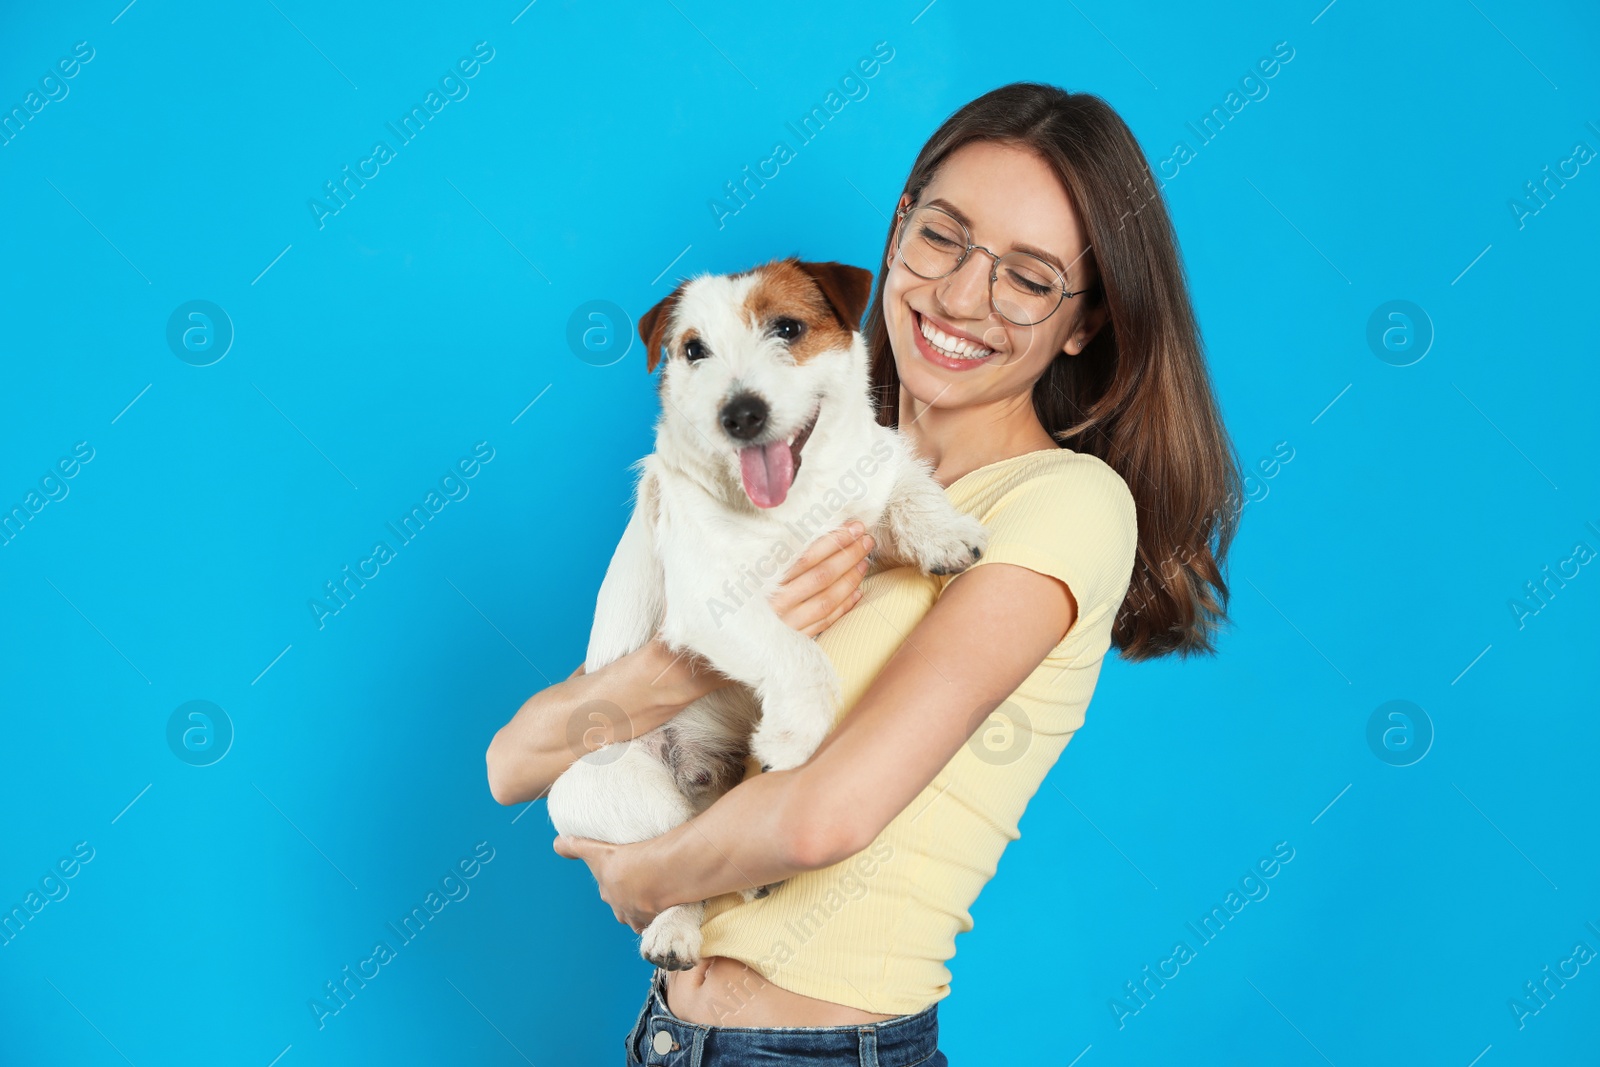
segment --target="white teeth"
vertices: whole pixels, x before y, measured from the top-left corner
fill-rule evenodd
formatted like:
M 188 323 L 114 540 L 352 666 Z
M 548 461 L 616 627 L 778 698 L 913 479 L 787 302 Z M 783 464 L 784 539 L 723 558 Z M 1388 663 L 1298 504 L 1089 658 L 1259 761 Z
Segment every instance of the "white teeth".
M 942 354 L 952 359 L 977 360 L 986 359 L 994 354 L 994 350 L 982 347 L 969 341 L 953 338 L 934 327 L 925 317 L 921 317 L 921 331 L 925 339 Z

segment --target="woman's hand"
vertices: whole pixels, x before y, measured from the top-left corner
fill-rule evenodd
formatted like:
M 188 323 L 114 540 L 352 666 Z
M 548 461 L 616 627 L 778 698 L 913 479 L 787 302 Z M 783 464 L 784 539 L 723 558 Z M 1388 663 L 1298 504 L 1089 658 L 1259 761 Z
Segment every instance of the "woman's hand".
M 627 925 L 637 933 L 641 933 L 662 909 L 649 901 L 637 873 L 639 865 L 636 861 L 639 845 L 616 845 L 592 839 L 564 836 L 555 837 L 553 847 L 558 854 L 568 859 L 582 859 L 587 863 L 598 884 L 602 899 L 611 906 L 618 921 Z
M 813 637 L 826 630 L 860 599 L 859 586 L 868 569 L 866 557 L 873 547 L 873 537 L 866 535 L 862 522 L 852 522 L 817 539 L 799 556 L 768 600 L 775 612 L 791 628 Z

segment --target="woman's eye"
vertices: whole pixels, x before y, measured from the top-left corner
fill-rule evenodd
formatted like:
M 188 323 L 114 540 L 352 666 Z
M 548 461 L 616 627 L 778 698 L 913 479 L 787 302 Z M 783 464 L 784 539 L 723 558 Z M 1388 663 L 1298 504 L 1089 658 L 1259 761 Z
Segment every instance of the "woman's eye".
M 687 360 L 692 363 L 706 357 L 707 353 L 702 342 L 698 340 L 691 340 L 684 345 L 684 354 Z
M 941 247 L 952 247 L 957 246 L 958 242 L 947 236 L 931 229 L 924 228 L 921 232 L 920 236 L 931 243 Z
M 1024 274 L 1008 270 L 1007 275 L 1011 282 L 1025 291 L 1038 295 L 1045 295 L 1055 288 L 1054 284 L 1031 278 Z
M 786 318 L 780 318 L 773 324 L 773 332 L 778 338 L 788 341 L 798 338 L 803 331 L 803 326 L 799 321 Z

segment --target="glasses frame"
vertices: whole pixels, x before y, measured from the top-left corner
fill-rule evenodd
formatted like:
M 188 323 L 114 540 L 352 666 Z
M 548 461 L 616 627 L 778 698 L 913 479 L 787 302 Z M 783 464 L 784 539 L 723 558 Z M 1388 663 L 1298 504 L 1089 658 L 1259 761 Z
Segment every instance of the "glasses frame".
M 1029 253 L 1015 252 L 998 255 L 985 247 L 974 243 L 969 229 L 957 218 L 941 208 L 925 204 L 899 208 L 896 213 L 895 246 L 894 258 L 915 276 L 929 280 L 937 280 L 951 276 L 960 270 L 974 250 L 983 252 L 993 260 L 989 274 L 988 293 L 990 306 L 995 313 L 1012 324 L 1025 327 L 1037 325 L 1049 319 L 1067 299 L 1087 293 L 1089 289 L 1073 291 L 1067 288 L 1065 278 L 1052 264 Z M 997 280 L 1000 261 L 1010 256 L 1025 256 L 1046 266 L 1055 274 L 1058 283 L 1053 289 L 1059 294 L 1056 304 L 1047 314 L 1032 322 L 1019 322 L 1002 312 L 995 301 L 993 289 Z M 925 275 L 911 267 L 903 255 L 905 220 L 913 213 L 924 208 L 944 215 L 959 227 L 965 242 L 965 247 L 952 268 L 942 275 L 932 276 Z

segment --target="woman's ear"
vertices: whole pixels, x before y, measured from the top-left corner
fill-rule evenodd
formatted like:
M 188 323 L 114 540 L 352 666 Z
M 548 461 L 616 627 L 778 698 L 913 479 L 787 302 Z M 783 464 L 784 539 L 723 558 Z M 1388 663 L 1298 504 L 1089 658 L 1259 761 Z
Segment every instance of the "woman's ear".
M 1069 356 L 1081 353 L 1108 320 L 1108 308 L 1103 302 L 1092 307 L 1082 315 L 1081 319 L 1063 344 L 1062 351 Z
M 894 267 L 895 255 L 894 243 L 901 220 L 897 217 L 891 220 L 891 235 L 889 249 L 885 257 L 885 267 Z M 902 194 L 896 209 L 896 215 L 903 210 L 908 210 L 912 203 L 912 198 L 909 192 Z

